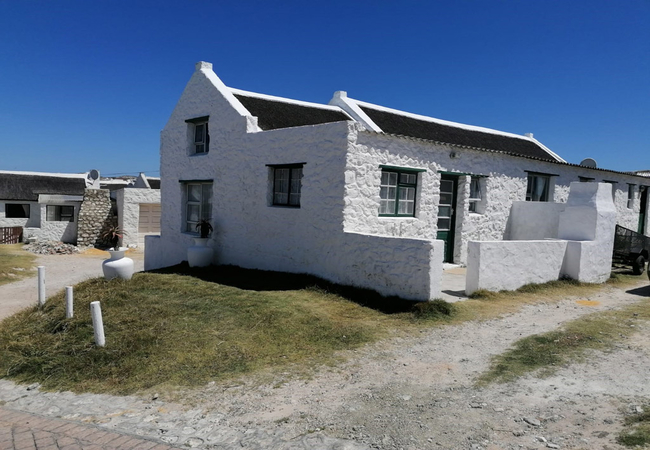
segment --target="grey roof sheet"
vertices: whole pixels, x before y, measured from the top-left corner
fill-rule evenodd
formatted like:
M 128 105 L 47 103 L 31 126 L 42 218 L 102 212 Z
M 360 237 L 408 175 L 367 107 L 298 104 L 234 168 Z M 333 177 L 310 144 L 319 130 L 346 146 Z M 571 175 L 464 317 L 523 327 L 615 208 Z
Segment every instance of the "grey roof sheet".
M 342 111 L 338 111 L 330 109 L 314 107 L 293 103 L 278 101 L 266 98 L 243 95 L 235 92 L 235 96 L 252 115 L 258 117 L 258 126 L 263 130 L 268 130 L 293 127 L 319 124 L 351 120 L 349 116 Z
M 479 131 L 430 121 L 422 120 L 408 116 L 386 111 L 374 109 L 364 105 L 358 105 L 385 133 L 400 135 L 481 149 L 494 150 L 511 154 L 532 157 L 544 160 L 553 161 L 558 161 L 535 142 L 526 139 Z
M 85 185 L 85 180 L 82 178 L 72 178 L 38 175 L 14 174 L 0 174 L 0 199 L 4 200 L 25 201 L 38 201 L 38 194 L 84 195 Z

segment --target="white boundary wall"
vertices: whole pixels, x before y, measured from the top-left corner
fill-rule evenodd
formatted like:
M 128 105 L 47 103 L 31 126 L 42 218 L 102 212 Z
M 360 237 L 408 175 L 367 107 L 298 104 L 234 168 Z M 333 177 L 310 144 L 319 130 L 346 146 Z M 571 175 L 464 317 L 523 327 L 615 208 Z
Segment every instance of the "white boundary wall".
M 468 257 L 466 284 L 467 296 L 480 289 L 495 291 L 516 289 L 528 283 L 542 283 L 566 276 L 580 281 L 599 283 L 606 281 L 610 276 L 616 217 L 616 211 L 612 199 L 610 186 L 605 183 L 582 183 L 576 182 L 571 184 L 569 199 L 556 222 L 550 213 L 552 221 L 558 223 L 557 240 L 518 240 L 485 242 L 471 241 L 468 246 Z M 538 227 L 536 222 L 518 217 L 509 221 L 515 226 L 510 232 L 516 236 L 529 236 L 538 233 L 554 234 Z M 529 214 L 534 217 L 558 210 L 541 203 L 513 208 L 513 213 Z M 533 213 L 534 205 L 539 205 L 539 211 Z M 529 225 L 532 231 L 522 230 Z
M 140 204 L 160 204 L 160 190 L 144 188 L 124 188 L 116 191 L 116 200 L 118 211 L 118 227 L 124 231 L 124 235 L 122 239 L 122 246 L 129 247 L 137 247 L 139 235 L 139 224 Z

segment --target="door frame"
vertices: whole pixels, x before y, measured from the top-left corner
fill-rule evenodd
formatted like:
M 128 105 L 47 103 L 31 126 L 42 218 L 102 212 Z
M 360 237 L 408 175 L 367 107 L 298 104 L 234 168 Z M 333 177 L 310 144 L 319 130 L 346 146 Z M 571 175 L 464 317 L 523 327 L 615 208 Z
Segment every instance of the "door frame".
M 460 175 L 441 174 L 440 181 L 452 181 L 452 196 L 450 226 L 446 239 L 444 239 L 445 243 L 444 257 L 443 262 L 453 263 L 455 246 L 456 222 L 458 199 L 458 188 Z M 438 230 L 436 238 L 439 239 L 439 232 Z

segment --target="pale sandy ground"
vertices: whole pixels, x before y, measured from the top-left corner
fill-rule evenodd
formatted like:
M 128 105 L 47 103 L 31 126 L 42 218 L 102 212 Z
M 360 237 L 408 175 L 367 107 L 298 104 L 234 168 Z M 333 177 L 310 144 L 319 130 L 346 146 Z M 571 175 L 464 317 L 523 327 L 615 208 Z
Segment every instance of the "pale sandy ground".
M 110 256 L 107 252 L 91 249 L 83 253 L 68 255 L 38 255 L 34 266 L 45 266 L 46 298 L 65 288 L 90 278 L 103 276 L 102 271 L 102 261 Z M 35 272 L 33 276 L 0 287 L 0 320 L 5 318 L 24 308 L 36 304 L 38 300 L 38 282 Z M 134 260 L 135 272 L 142 271 L 144 267 L 143 253 L 131 250 L 126 255 Z

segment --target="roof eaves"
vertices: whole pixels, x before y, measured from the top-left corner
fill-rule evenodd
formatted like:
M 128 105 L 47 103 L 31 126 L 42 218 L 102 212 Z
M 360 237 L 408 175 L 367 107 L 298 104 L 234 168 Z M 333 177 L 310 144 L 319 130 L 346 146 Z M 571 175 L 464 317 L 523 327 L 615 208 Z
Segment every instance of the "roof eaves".
M 367 129 L 365 130 L 361 130 L 360 132 L 369 134 L 399 138 L 417 142 L 432 143 L 440 145 L 446 145 L 459 148 L 481 151 L 490 153 L 503 154 L 515 157 L 561 165 L 563 165 L 591 170 L 595 170 L 605 172 L 633 176 L 637 178 L 647 179 L 647 176 L 637 175 L 632 172 L 625 172 L 602 168 L 593 168 L 571 163 L 565 161 L 549 160 L 536 157 L 498 150 L 489 149 L 457 144 L 431 140 L 396 134 L 372 131 Z

